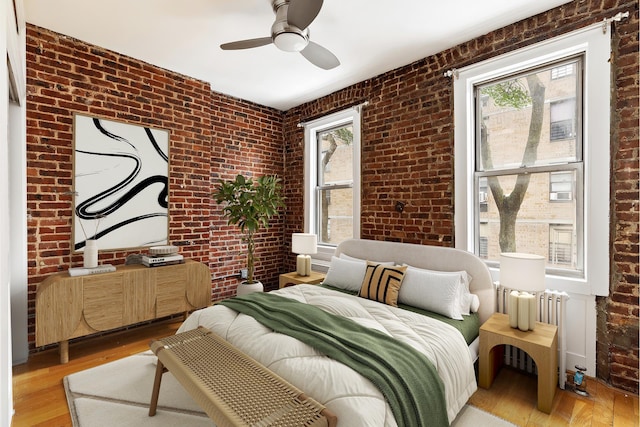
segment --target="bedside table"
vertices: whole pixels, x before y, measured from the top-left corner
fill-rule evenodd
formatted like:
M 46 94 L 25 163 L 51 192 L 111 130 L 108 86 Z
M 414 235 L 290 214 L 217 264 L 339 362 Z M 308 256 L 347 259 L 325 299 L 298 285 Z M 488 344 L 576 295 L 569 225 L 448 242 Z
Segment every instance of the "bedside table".
M 309 276 L 301 276 L 296 273 L 298 272 L 292 272 L 279 275 L 279 288 L 291 286 L 299 284 L 318 284 L 322 282 L 325 278 L 325 274 L 313 271 L 312 270 Z
M 483 388 L 489 388 L 493 381 L 502 361 L 503 345 L 512 345 L 524 351 L 535 361 L 538 372 L 538 389 L 537 394 L 538 410 L 550 414 L 556 390 L 558 377 L 557 369 L 557 326 L 544 323 L 536 322 L 535 330 L 526 332 L 510 327 L 508 315 L 495 312 L 480 328 L 479 367 L 479 386 Z

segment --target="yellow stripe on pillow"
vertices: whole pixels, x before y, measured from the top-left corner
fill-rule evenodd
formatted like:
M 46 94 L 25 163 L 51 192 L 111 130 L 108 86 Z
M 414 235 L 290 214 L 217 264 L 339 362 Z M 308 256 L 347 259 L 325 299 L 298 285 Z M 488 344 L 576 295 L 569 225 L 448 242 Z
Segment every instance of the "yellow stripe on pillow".
M 369 262 L 367 262 L 366 272 L 359 294 L 360 297 L 366 298 L 387 304 L 393 306 L 397 306 L 397 302 L 398 294 L 407 266 L 392 266 Z

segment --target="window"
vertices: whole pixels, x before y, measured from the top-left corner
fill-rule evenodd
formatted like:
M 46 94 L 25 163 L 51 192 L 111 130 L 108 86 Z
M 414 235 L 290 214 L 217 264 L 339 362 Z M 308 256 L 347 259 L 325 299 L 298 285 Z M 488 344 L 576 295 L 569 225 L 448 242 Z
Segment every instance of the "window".
M 483 177 L 478 180 L 479 184 L 479 191 L 478 198 L 479 208 L 480 212 L 488 212 L 488 184 L 486 178 Z
M 565 225 L 551 224 L 549 228 L 549 248 L 548 261 L 553 264 L 558 265 L 562 265 L 562 264 L 570 266 L 574 264 L 574 237 L 573 227 Z
M 573 64 L 565 64 L 560 66 L 554 67 L 551 71 L 551 79 L 559 79 L 564 77 L 569 76 L 574 74 L 574 69 Z
M 575 125 L 577 113 L 576 108 L 575 98 L 551 102 L 550 107 L 550 139 L 553 141 L 567 139 L 575 137 Z
M 346 239 L 359 237 L 360 199 L 360 113 L 356 107 L 305 124 L 305 231 L 318 234 L 318 258 L 326 258 L 322 253 L 331 254 L 336 245 Z
M 574 191 L 574 175 L 570 172 L 554 172 L 550 174 L 549 200 L 561 202 L 566 201 L 570 201 L 574 199 L 573 195 Z
M 486 259 L 488 254 L 488 239 L 485 237 L 480 236 L 479 241 L 479 249 L 478 256 L 481 258 Z
M 495 278 L 499 279 L 499 254 L 508 251 L 527 252 L 544 256 L 547 260 L 547 286 L 579 294 L 608 295 L 609 121 L 610 93 L 609 34 L 603 35 L 602 25 L 593 26 L 458 70 L 454 83 L 455 171 L 455 237 L 456 247 L 474 252 L 485 259 Z
M 315 221 L 319 244 L 335 245 L 344 240 L 353 237 L 353 178 L 354 174 L 353 163 L 353 124 L 349 122 L 333 127 L 316 131 L 316 148 L 319 152 L 317 158 L 316 196 L 317 202 L 317 209 Z
M 484 238 L 488 243 L 486 257 L 488 261 L 499 262 L 500 252 L 514 252 L 537 253 L 546 256 L 549 251 L 548 228 L 551 219 L 569 224 L 574 234 L 582 235 L 582 212 L 577 211 L 583 194 L 577 193 L 577 199 L 569 207 L 550 204 L 549 188 L 554 186 L 566 191 L 553 193 L 554 196 L 571 194 L 571 183 L 575 176 L 583 176 L 581 133 L 560 145 L 552 144 L 553 134 L 543 132 L 543 123 L 553 121 L 554 105 L 550 100 L 566 93 L 574 100 L 582 94 L 582 82 L 579 78 L 552 80 L 551 71 L 558 66 L 555 62 L 486 82 L 474 85 L 477 100 L 489 95 L 489 102 L 478 104 L 476 110 L 475 161 L 474 176 L 480 191 L 475 202 L 478 206 L 476 225 L 479 243 Z M 569 252 L 577 254 L 577 263 L 569 266 L 565 262 L 557 264 L 550 258 L 546 269 L 556 269 L 558 274 L 582 276 L 582 248 L 577 246 L 578 238 Z M 580 112 L 575 110 L 575 101 L 567 116 L 569 121 L 576 122 Z M 572 68 L 581 69 L 583 57 L 570 58 Z M 567 182 L 558 182 L 561 177 L 569 181 L 569 188 L 565 188 Z M 479 246 L 475 253 L 483 253 Z M 490 192 L 491 200 L 485 195 Z

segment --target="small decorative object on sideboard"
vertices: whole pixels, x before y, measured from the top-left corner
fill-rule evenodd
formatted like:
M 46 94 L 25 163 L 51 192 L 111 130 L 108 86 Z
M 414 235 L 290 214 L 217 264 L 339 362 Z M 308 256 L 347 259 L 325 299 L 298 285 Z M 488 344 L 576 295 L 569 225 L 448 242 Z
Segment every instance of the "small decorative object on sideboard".
M 78 221 L 84 237 L 83 262 L 83 267 L 87 269 L 92 269 L 98 267 L 98 245 L 97 240 L 99 236 L 98 232 L 101 219 L 106 216 L 99 214 L 92 218 L 96 220 L 94 234 L 91 236 L 87 234 L 82 221 Z
M 116 269 L 113 265 L 109 264 L 103 264 L 92 268 L 82 267 L 69 268 L 68 272 L 70 276 L 80 276 L 103 273 L 112 272 L 116 271 Z
M 141 263 L 148 267 L 153 267 L 177 264 L 184 263 L 184 259 L 183 255 L 179 254 L 176 246 L 169 245 L 165 246 L 157 246 L 149 248 L 149 254 L 143 254 L 141 258 Z
M 94 268 L 98 267 L 98 251 L 97 240 L 93 239 L 86 239 L 85 242 L 85 247 L 83 253 L 83 267 L 88 268 Z

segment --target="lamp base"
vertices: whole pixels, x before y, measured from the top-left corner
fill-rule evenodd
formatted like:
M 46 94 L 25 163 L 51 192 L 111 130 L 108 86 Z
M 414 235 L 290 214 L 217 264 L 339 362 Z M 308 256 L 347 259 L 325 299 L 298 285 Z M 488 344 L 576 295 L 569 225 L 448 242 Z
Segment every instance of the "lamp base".
M 296 271 L 298 275 L 303 276 L 309 276 L 311 271 L 311 259 L 310 255 L 298 255 L 297 258 L 297 269 Z

